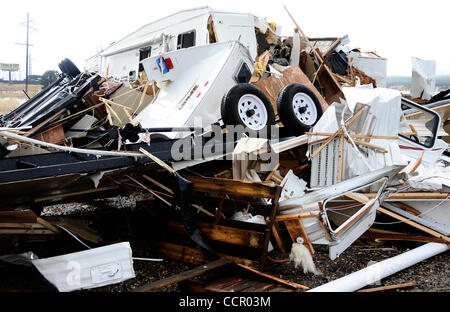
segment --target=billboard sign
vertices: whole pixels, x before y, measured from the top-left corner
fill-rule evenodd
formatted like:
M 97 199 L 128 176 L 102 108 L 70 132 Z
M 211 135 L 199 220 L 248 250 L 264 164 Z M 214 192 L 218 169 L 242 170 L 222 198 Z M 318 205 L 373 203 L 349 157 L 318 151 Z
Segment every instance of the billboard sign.
M 8 63 L 0 63 L 0 70 L 3 71 L 18 71 L 20 68 L 20 64 Z

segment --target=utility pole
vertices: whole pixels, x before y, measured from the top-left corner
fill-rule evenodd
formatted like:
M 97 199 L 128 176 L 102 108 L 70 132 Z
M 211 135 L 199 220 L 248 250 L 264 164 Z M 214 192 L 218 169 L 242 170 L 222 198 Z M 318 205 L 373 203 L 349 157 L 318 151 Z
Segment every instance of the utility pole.
M 29 71 L 28 73 L 29 68 L 28 64 L 29 60 L 29 13 L 27 13 L 27 33 L 26 50 L 26 82 L 25 91 L 28 92 L 28 83 L 29 79 L 28 75 Z
M 28 92 L 29 76 L 29 47 L 34 46 L 30 44 L 29 43 L 29 32 L 30 28 L 33 30 L 37 31 L 38 30 L 30 26 L 29 13 L 27 13 L 27 19 L 26 23 L 22 23 L 22 24 L 26 24 L 27 31 L 26 38 L 26 42 L 25 44 L 21 43 L 15 43 L 17 44 L 26 46 L 26 65 L 25 72 L 26 76 L 25 81 L 25 92 Z

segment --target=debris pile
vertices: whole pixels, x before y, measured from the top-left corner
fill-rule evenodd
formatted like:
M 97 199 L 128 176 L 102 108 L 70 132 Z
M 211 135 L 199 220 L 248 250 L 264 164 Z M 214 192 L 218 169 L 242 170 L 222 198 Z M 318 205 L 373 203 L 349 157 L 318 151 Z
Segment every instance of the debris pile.
M 248 14 L 214 14 L 209 7 L 182 12 L 150 24 L 107 48 L 90 61 L 83 73 L 68 58 L 60 63 L 61 74 L 58 80 L 13 111 L 0 117 L 0 193 L 2 197 L 0 231 L 1 235 L 60 235 L 62 231 L 101 246 L 105 241 L 87 223 L 70 221 L 70 216 L 51 218 L 51 208 L 70 203 L 126 195 L 132 198 L 122 210 L 144 210 L 154 230 L 155 252 L 164 259 L 175 259 L 195 264 L 212 263 L 211 270 L 231 264 L 225 258 L 260 275 L 270 254 L 274 249 L 290 258 L 300 274 L 321 273 L 314 263 L 315 245 L 328 246 L 330 262 L 334 260 L 358 239 L 419 241 L 430 243 L 417 251 L 417 262 L 447 250 L 450 239 L 449 187 L 450 179 L 447 123 L 450 101 L 443 95 L 428 105 L 420 105 L 403 97 L 398 90 L 386 89 L 386 60 L 372 52 L 366 53 L 350 47 L 348 38 L 308 38 L 288 11 L 296 26 L 292 37 L 280 36 L 280 26 Z M 62 291 L 101 286 L 134 277 L 131 250 L 128 245 L 103 253 L 101 247 L 49 259 L 31 260 L 43 274 Z M 55 280 L 65 274 L 57 263 L 78 258 L 82 274 L 67 287 L 65 281 Z M 392 231 L 400 222 L 422 231 L 423 235 Z M 278 279 L 280 292 L 287 286 L 302 290 L 309 287 Z M 141 288 L 151 290 L 182 281 L 177 278 Z M 246 25 L 238 35 L 226 27 L 232 21 Z M 357 290 L 367 285 L 358 281 L 347 289 Z M 206 270 L 194 270 L 184 276 L 193 277 Z M 148 34 L 144 41 L 139 32 Z

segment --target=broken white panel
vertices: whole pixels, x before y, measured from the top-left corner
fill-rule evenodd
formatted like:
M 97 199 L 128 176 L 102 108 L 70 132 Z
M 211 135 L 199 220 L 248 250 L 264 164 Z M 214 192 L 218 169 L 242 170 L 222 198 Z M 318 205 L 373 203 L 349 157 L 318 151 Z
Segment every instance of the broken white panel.
M 387 59 L 379 57 L 371 56 L 374 54 L 354 52 L 350 52 L 348 56 L 349 62 L 351 65 L 357 68 L 362 71 L 367 75 L 376 80 L 376 86 L 380 88 L 387 88 Z
M 290 60 L 290 66 L 299 66 L 300 58 L 301 42 L 300 33 L 298 32 L 294 32 L 293 37 L 293 46 L 291 51 Z
M 254 173 L 249 173 L 249 170 L 254 168 L 258 159 L 257 154 L 261 151 L 266 151 L 269 149 L 268 144 L 268 140 L 260 138 L 252 138 L 244 137 L 239 140 L 232 154 L 233 158 L 232 163 L 233 175 L 233 179 L 238 180 L 245 180 L 256 181 L 261 180 L 255 176 Z
M 97 120 L 98 119 L 93 116 L 89 115 L 84 115 L 75 125 L 71 127 L 69 131 L 65 133 L 65 136 L 68 137 L 75 138 L 84 137 L 88 134 L 85 131 L 90 129 L 92 126 Z
M 444 186 L 450 187 L 450 167 L 446 166 L 441 162 L 433 164 L 421 161 L 422 162 L 414 172 L 412 172 L 407 181 L 408 185 L 415 191 L 442 191 Z M 417 161 L 412 158 L 409 158 L 413 164 Z
M 298 178 L 293 172 L 294 171 L 290 170 L 289 171 L 284 178 L 281 183 L 282 189 L 281 195 L 279 200 L 280 202 L 284 200 L 290 199 L 290 198 L 302 196 L 305 192 L 306 187 L 307 183 L 302 179 Z
M 121 282 L 135 277 L 135 273 L 133 268 L 132 251 L 129 242 L 124 242 L 106 246 L 44 259 L 32 260 L 33 265 L 38 269 L 41 274 L 61 292 L 67 292 L 82 289 L 94 288 Z
M 434 94 L 436 87 L 436 61 L 427 61 L 412 57 L 412 77 L 411 82 L 410 95 L 414 98 L 419 98 L 427 100 L 431 99 Z
M 407 211 L 396 206 L 395 203 L 385 202 L 383 203 L 383 207 L 411 220 L 436 231 L 444 235 L 449 236 L 450 234 L 450 198 L 447 199 L 425 200 L 403 201 L 401 202 L 419 211 L 421 214 L 417 216 L 408 212 Z

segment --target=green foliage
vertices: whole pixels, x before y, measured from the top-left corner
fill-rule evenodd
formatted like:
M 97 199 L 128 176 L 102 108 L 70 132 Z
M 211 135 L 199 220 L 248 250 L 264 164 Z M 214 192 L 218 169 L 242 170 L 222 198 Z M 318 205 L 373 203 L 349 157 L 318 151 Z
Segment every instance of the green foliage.
M 44 88 L 51 84 L 52 83 L 57 80 L 59 74 L 57 71 L 53 70 L 49 70 L 44 73 L 41 78 L 41 84 L 42 84 Z

